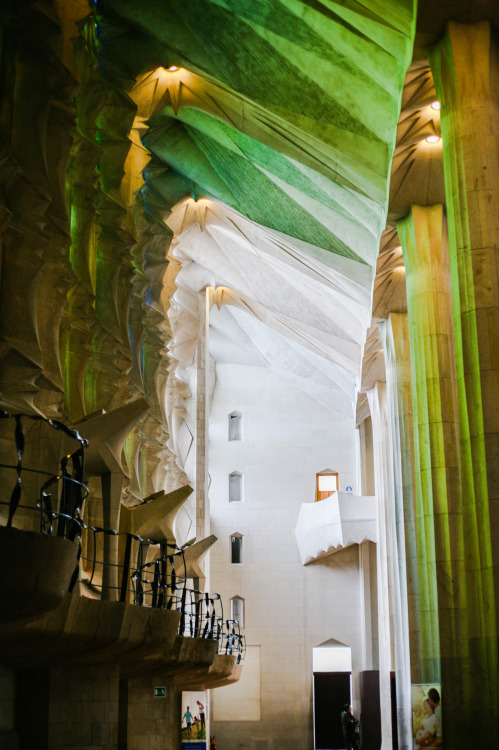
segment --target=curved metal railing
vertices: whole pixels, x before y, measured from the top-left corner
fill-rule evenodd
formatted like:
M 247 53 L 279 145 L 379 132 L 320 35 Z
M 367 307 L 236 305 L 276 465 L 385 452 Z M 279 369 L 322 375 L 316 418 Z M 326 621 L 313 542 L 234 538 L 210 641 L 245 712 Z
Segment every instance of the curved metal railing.
M 244 658 L 246 650 L 246 640 L 245 636 L 241 634 L 238 620 L 229 619 L 231 620 L 222 620 L 220 633 L 218 639 L 218 653 L 232 655 L 237 655 L 236 663 L 240 663 Z
M 173 543 L 142 537 L 136 534 L 87 525 L 81 516 L 83 503 L 90 493 L 84 481 L 84 451 L 89 442 L 77 432 L 58 421 L 35 415 L 10 414 L 0 409 L 0 419 L 14 419 L 14 441 L 17 458 L 16 464 L 0 464 L 0 468 L 15 471 L 16 475 L 9 501 L 0 501 L 0 506 L 7 506 L 7 527 L 11 528 L 17 511 L 37 513 L 39 517 L 39 534 L 51 536 L 55 535 L 78 543 L 77 566 L 71 580 L 69 592 L 73 591 L 78 582 L 96 597 L 109 594 L 109 589 L 115 589 L 117 601 L 181 612 L 178 635 L 218 641 L 217 653 L 236 655 L 238 664 L 244 657 L 246 646 L 237 621 L 224 619 L 223 606 L 220 595 L 187 588 L 186 566 L 183 549 Z M 57 474 L 23 465 L 25 439 L 22 419 L 44 422 L 51 428 L 62 432 L 79 443 L 79 448 L 62 457 Z M 99 536 L 125 536 L 123 562 L 113 563 L 98 558 Z M 23 477 L 25 473 L 47 477 L 40 487 L 36 504 L 31 506 L 21 502 L 23 494 Z M 103 584 L 105 567 L 119 568 L 118 585 Z M 52 496 L 57 488 L 59 510 L 55 510 Z M 151 548 L 157 548 L 157 553 L 148 561 Z M 87 543 L 83 549 L 82 540 L 84 534 L 88 534 Z
M 40 533 L 47 533 L 46 523 L 50 526 L 48 533 L 52 533 L 52 521 L 57 517 L 57 536 L 75 540 L 78 527 L 73 523 L 79 516 L 84 501 L 88 495 L 88 488 L 83 481 L 84 473 L 84 451 L 89 442 L 76 431 L 57 420 L 49 419 L 36 415 L 10 414 L 0 409 L 0 419 L 13 419 L 15 423 L 14 432 L 14 442 L 17 455 L 17 464 L 0 463 L 0 468 L 16 471 L 15 482 L 8 503 L 0 503 L 8 506 L 6 527 L 11 528 L 14 517 L 19 508 L 31 507 L 21 504 L 23 489 L 23 473 L 35 474 L 49 477 L 40 488 L 40 496 L 37 505 L 40 511 Z M 52 429 L 62 432 L 79 443 L 79 448 L 61 459 L 59 471 L 55 473 L 23 466 L 25 439 L 22 419 L 45 422 Z M 55 485 L 61 487 L 58 513 L 53 512 L 51 499 L 52 494 L 47 490 Z

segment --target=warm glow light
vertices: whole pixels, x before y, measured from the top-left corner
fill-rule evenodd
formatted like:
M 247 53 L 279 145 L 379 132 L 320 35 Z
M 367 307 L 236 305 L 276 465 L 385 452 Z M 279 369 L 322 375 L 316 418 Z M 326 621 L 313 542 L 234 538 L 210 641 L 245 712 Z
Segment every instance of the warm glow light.
M 337 475 L 318 475 L 318 488 L 319 492 L 327 492 L 325 491 L 334 492 L 337 490 Z
M 431 108 L 435 110 L 439 110 L 441 109 L 441 105 L 439 101 L 435 101 L 431 104 Z
M 441 138 L 437 135 L 431 135 L 427 137 L 426 140 L 429 143 L 437 143 L 440 139 Z
M 168 67 L 167 70 L 169 72 L 175 72 L 179 70 L 179 67 L 177 66 L 171 65 L 173 66 Z

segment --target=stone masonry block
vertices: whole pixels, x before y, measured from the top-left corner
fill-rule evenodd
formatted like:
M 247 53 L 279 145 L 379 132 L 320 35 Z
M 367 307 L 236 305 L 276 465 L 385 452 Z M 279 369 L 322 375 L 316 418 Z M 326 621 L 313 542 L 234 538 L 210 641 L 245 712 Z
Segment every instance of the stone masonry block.
M 109 743 L 109 725 L 107 724 L 97 722 L 92 724 L 92 740 L 93 744 L 98 746 L 107 747 Z
M 104 720 L 104 702 L 94 701 L 83 702 L 81 708 L 81 718 L 83 722 L 98 722 L 102 723 Z
M 92 741 L 92 728 L 91 724 L 78 722 L 80 723 L 75 723 L 66 727 L 66 741 L 67 747 L 73 748 L 79 746 L 83 746 L 90 745 Z

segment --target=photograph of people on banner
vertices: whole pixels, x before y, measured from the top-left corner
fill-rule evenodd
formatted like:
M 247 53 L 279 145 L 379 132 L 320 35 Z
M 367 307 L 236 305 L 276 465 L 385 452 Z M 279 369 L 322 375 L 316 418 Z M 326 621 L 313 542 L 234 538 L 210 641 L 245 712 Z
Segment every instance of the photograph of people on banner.
M 182 748 L 188 748 L 188 750 L 206 750 L 206 706 L 207 700 L 205 691 L 188 691 L 182 693 L 181 728 Z
M 413 729 L 414 743 L 414 749 L 423 748 L 443 748 L 442 733 L 441 708 L 441 686 L 438 684 L 418 684 L 411 686 L 412 696 Z

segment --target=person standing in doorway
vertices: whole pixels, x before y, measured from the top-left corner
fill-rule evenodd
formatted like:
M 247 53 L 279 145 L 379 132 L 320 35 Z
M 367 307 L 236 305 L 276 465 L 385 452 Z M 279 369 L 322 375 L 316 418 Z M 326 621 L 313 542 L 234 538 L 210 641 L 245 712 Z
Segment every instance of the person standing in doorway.
M 358 735 L 356 729 L 360 722 L 352 715 L 352 708 L 350 704 L 345 704 L 343 712 L 341 714 L 341 723 L 343 736 L 346 750 L 360 750 L 360 745 Z

